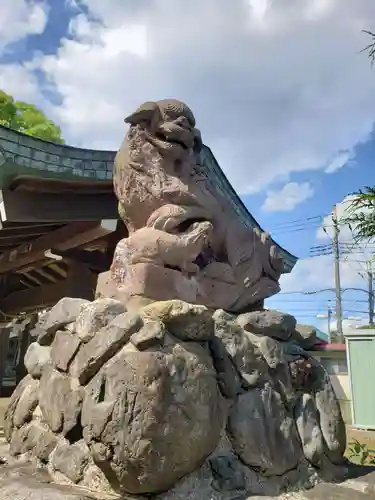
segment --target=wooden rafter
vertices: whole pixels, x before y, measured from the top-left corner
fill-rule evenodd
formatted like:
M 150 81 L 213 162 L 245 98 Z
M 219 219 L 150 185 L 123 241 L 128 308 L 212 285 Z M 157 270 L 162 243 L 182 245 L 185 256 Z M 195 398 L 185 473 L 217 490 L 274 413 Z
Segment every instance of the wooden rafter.
M 34 276 L 29 273 L 24 273 L 24 276 L 30 280 L 30 281 L 39 286 L 41 286 L 43 283 L 38 279 Z
M 84 250 L 79 248 L 75 248 L 69 249 L 64 251 L 53 248 L 52 252 L 65 258 L 86 264 L 91 268 L 99 272 L 102 272 L 110 268 L 111 262 L 108 258 L 106 254 L 102 252 L 97 250 L 91 251 Z
M 7 251 L 0 255 L 0 274 L 21 269 L 28 266 L 32 263 L 45 260 L 45 252 L 51 248 L 55 248 L 59 250 L 66 250 L 84 245 L 94 240 L 112 232 L 115 228 L 115 221 L 104 220 L 100 222 L 74 222 L 48 234 L 42 236 L 29 243 L 22 244 L 15 248 Z
M 12 293 L 6 297 L 1 302 L 0 307 L 2 314 L 12 314 L 21 311 L 31 311 L 40 308 L 55 304 L 62 296 L 69 296 L 70 286 L 70 282 L 66 280 L 61 282 L 53 284 L 29 288 L 28 289 Z
M 67 278 L 52 284 L 45 284 L 41 286 L 36 286 L 23 290 L 13 292 L 2 298 L 0 302 L 0 312 L 4 315 L 14 315 L 23 312 L 33 311 L 53 305 L 65 296 L 86 298 L 92 300 L 94 297 L 97 275 L 93 273 L 84 265 L 77 265 L 72 263 L 68 272 Z
M 113 193 L 113 184 L 112 180 L 100 180 L 87 178 L 73 179 L 66 179 L 60 178 L 56 179 L 52 178 L 36 178 L 35 176 L 25 175 L 19 175 L 11 182 L 10 187 L 11 190 L 33 191 L 40 193 L 70 193 L 74 192 L 94 194 L 106 192 Z
M 86 194 L 68 193 L 60 194 L 45 193 L 41 194 L 36 192 L 13 191 L 9 190 L 0 190 L 0 212 L 3 223 L 16 222 L 21 223 L 25 222 L 37 224 L 37 223 L 52 222 L 56 223 L 78 221 L 93 221 L 108 218 L 108 219 L 117 218 L 117 200 L 112 192 L 108 193 Z
M 57 274 L 63 278 L 66 278 L 67 276 L 67 272 L 56 263 L 52 263 L 48 265 L 48 269 L 49 268 Z
M 46 271 L 46 268 L 38 268 L 37 271 L 38 274 L 42 276 L 46 279 L 55 283 L 56 281 L 55 275 L 54 277 L 51 272 L 49 274 L 48 272 L 48 267 Z

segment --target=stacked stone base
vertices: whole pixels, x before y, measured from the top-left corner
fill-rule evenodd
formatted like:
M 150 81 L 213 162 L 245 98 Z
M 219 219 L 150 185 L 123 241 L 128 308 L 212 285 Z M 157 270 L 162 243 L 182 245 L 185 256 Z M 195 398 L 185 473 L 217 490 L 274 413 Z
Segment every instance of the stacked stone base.
M 284 491 L 310 488 L 321 480 L 342 480 L 347 472 L 343 456 L 346 446 L 345 427 L 337 400 L 326 371 L 305 351 L 315 343 L 314 330 L 298 326 L 292 316 L 273 311 L 258 311 L 235 316 L 221 310 L 211 311 L 203 306 L 192 305 L 177 300 L 151 303 L 135 312 L 127 312 L 121 302 L 106 298 L 90 302 L 79 299 L 64 298 L 38 322 L 38 340 L 30 345 L 25 358 L 28 374 L 13 393 L 5 418 L 4 433 L 10 445 L 10 453 L 18 462 L 31 461 L 39 465 L 53 481 L 87 488 L 100 497 L 117 495 L 129 498 L 235 500 L 254 495 L 276 495 Z

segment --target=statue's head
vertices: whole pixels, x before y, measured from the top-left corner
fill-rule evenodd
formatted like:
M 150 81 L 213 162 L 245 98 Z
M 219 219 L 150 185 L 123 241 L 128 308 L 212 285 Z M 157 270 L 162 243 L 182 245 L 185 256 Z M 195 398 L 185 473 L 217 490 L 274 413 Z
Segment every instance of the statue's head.
M 173 99 L 164 99 L 166 100 L 144 102 L 134 113 L 125 118 L 125 122 L 133 126 L 139 126 L 145 129 L 148 133 L 150 141 L 159 149 L 161 153 L 171 153 L 175 158 L 191 150 L 199 154 L 202 144 L 201 136 L 199 130 L 195 128 L 195 119 L 193 113 L 187 105 L 180 101 Z

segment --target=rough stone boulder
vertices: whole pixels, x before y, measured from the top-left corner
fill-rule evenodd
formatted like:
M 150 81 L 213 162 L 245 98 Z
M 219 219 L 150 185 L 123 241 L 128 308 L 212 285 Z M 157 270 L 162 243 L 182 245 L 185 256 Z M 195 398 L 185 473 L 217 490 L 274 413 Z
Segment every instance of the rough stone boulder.
M 301 331 L 292 316 L 265 310 L 237 315 L 175 300 L 152 303 L 128 312 L 122 304 L 113 299 L 98 299 L 91 303 L 85 300 L 64 298 L 37 324 L 38 340 L 30 345 L 25 358 L 28 373 L 13 393 L 5 416 L 4 433 L 10 445 L 9 451 L 16 461 L 36 462 L 54 482 L 74 485 L 91 490 L 90 495 L 119 494 L 127 498 L 166 500 L 186 499 L 239 500 L 252 495 L 276 495 L 284 491 L 308 488 L 323 478 L 338 479 L 346 474 L 346 464 L 343 456 L 346 444 L 345 429 L 338 403 L 325 369 L 305 351 L 306 338 L 311 339 L 312 332 Z
M 292 336 L 300 345 L 306 349 L 312 348 L 315 344 L 317 340 L 317 333 L 315 328 L 309 325 L 297 324 L 293 333 Z
M 262 310 L 260 311 L 255 311 L 239 315 L 237 319 L 238 324 L 244 328 L 247 331 L 257 334 L 266 335 L 282 341 L 288 340 L 291 336 L 296 326 L 296 321 L 294 317 L 288 314 L 282 313 L 278 311 L 268 310 Z
M 95 460 L 105 473 L 108 467 L 112 469 L 123 492 L 144 493 L 167 490 L 186 474 L 193 472 L 216 447 L 220 436 L 223 424 L 223 412 L 220 407 L 221 401 L 208 349 L 196 344 L 191 345 L 167 340 L 166 350 L 155 352 L 139 352 L 125 349 L 104 366 L 88 385 L 82 415 L 83 436 L 91 449 Z
M 293 417 L 287 410 L 284 405 L 280 394 L 273 389 L 269 383 L 260 388 L 254 388 L 239 396 L 237 403 L 229 414 L 228 423 L 228 433 L 234 449 L 239 458 L 247 465 L 261 471 L 266 475 L 281 475 L 295 468 L 303 459 L 303 452 L 300 444 L 296 426 Z

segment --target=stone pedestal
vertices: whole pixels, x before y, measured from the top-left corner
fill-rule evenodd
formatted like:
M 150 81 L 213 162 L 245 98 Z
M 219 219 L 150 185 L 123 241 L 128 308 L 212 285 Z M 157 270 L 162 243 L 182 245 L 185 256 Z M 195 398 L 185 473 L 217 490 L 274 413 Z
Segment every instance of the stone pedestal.
M 347 471 L 344 455 L 346 442 L 345 427 L 329 377 L 323 368 L 304 350 L 295 319 L 289 315 L 266 310 L 236 315 L 179 300 L 151 301 L 146 305 L 139 303 L 130 310 L 120 301 L 106 297 L 91 302 L 76 298 L 64 298 L 39 320 L 37 340 L 30 345 L 25 357 L 26 375 L 12 395 L 4 420 L 4 434 L 10 445 L 10 453 L 20 465 L 24 459 L 42 464 L 52 481 L 93 490 L 102 498 L 109 494 L 118 494 L 125 498 L 165 500 L 244 500 L 250 495 L 276 495 L 285 491 L 306 489 L 323 480 L 343 480 Z M 141 266 L 137 277 L 146 270 L 145 281 L 155 287 L 174 276 L 174 270 L 148 276 L 149 266 Z M 164 287 L 165 296 L 176 294 L 176 288 Z M 130 301 L 145 298 L 132 294 Z

